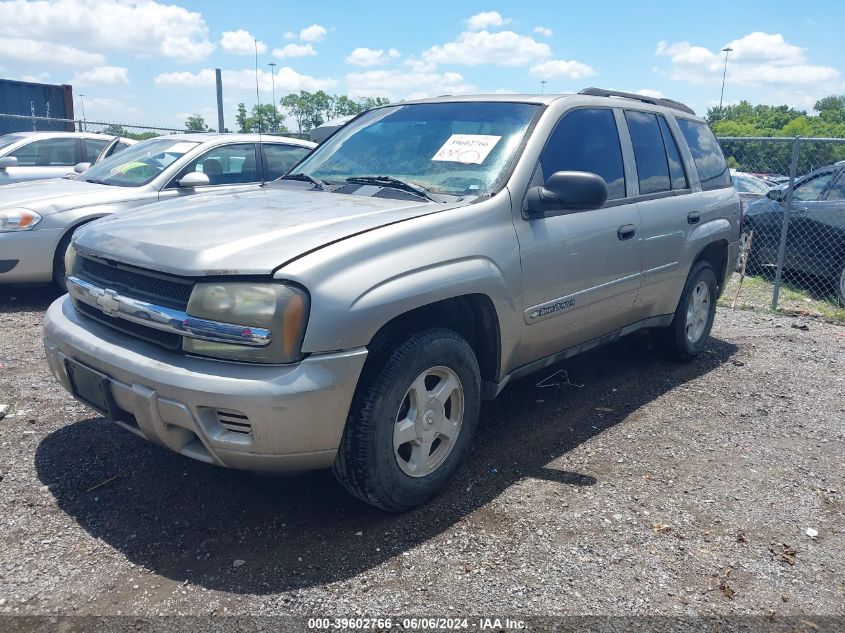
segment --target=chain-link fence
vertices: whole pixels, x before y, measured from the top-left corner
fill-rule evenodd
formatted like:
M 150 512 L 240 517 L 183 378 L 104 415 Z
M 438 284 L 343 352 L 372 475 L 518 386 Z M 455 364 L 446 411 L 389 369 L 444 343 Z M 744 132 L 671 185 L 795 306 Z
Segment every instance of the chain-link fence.
M 0 114 L 0 135 L 13 132 L 40 131 L 85 132 L 100 133 L 115 136 L 119 136 L 141 140 L 155 136 L 186 132 L 185 128 L 176 128 L 161 126 L 140 125 L 110 122 L 92 121 L 81 119 L 68 119 L 49 117 L 18 115 L 13 114 Z
M 741 195 L 744 208 L 743 245 L 745 278 L 735 277 L 733 292 L 726 293 L 727 300 L 748 307 L 767 307 L 823 316 L 845 321 L 845 241 L 845 139 L 785 137 L 721 137 L 720 142 L 733 172 L 734 183 Z

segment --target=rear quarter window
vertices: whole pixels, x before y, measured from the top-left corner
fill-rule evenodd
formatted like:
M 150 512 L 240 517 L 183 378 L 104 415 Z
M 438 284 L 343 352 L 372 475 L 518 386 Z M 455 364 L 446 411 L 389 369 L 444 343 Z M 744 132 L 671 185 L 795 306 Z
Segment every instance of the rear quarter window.
M 701 182 L 702 190 L 710 190 L 728 187 L 732 186 L 729 169 L 717 140 L 708 126 L 700 122 L 677 118 L 678 124 L 691 152 Z

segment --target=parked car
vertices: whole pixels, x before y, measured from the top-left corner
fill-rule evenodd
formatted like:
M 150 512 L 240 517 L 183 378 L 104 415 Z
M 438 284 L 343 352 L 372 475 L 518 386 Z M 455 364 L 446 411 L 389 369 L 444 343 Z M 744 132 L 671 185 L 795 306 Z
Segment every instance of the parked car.
M 135 142 L 128 139 L 93 133 L 48 132 L 25 132 L 0 135 L 0 185 L 33 180 L 62 177 L 75 173 L 74 167 L 81 163 L 94 163 L 106 147 L 113 143 L 113 152 L 121 143 L 125 147 Z
M 199 193 L 231 193 L 255 189 L 262 183 L 279 177 L 308 154 L 315 144 L 308 141 L 272 136 L 221 134 L 186 134 L 153 138 L 136 144 L 108 158 L 72 179 L 58 179 L 21 183 L 0 187 L 0 283 L 39 283 L 53 281 L 64 286 L 64 253 L 75 229 L 83 224 L 112 213 L 160 200 L 190 196 Z
M 743 208 L 752 201 L 757 200 L 765 196 L 772 187 L 763 180 L 751 174 L 734 170 L 731 170 L 731 179 L 734 186 L 740 196 Z
M 309 139 L 316 143 L 321 143 L 332 134 L 353 119 L 355 116 L 342 116 L 331 120 L 319 126 L 312 129 L 309 133 Z
M 401 511 L 429 500 L 448 482 L 471 443 L 482 399 L 492 399 L 512 380 L 639 329 L 653 329 L 662 352 L 687 360 L 703 352 L 714 317 L 716 300 L 737 257 L 741 206 L 719 145 L 706 123 L 678 102 L 589 88 L 578 95 L 443 97 L 375 108 L 343 127 L 286 176 L 259 191 L 162 203 L 107 218 L 77 230 L 66 263 L 69 295 L 54 302 L 45 318 L 45 348 L 54 375 L 68 391 L 128 430 L 179 453 L 212 464 L 257 471 L 305 470 L 332 466 L 340 482 L 362 500 L 386 510 Z
M 816 170 L 796 180 L 792 197 L 790 219 L 784 253 L 784 268 L 832 282 L 836 289 L 839 300 L 845 306 L 845 161 Z M 784 210 L 789 186 L 773 189 L 762 199 L 749 205 L 745 210 L 743 236 L 744 243 L 750 231 L 754 231 L 748 263 L 753 268 L 777 266 L 784 216 Z

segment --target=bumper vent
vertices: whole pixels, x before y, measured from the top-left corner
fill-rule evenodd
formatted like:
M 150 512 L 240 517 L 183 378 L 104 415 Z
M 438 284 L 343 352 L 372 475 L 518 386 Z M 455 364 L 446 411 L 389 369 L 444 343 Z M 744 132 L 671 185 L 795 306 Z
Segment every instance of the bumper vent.
M 238 412 L 222 410 L 217 410 L 216 413 L 218 421 L 222 427 L 231 432 L 237 433 L 245 435 L 251 434 L 252 429 L 251 424 L 248 418 L 245 414 Z

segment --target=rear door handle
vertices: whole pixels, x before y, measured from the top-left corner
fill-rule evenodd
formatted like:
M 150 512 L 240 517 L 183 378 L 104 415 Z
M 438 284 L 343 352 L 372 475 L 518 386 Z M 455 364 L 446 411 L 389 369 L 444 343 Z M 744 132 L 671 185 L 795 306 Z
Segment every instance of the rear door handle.
M 696 211 L 695 211 L 688 213 L 687 218 L 688 223 L 691 224 L 697 224 L 700 220 L 700 213 Z
M 618 227 L 617 232 L 617 236 L 620 241 L 627 240 L 635 236 L 636 231 L 636 227 L 632 224 L 626 224 Z

